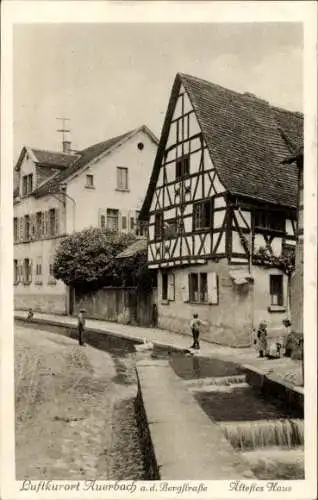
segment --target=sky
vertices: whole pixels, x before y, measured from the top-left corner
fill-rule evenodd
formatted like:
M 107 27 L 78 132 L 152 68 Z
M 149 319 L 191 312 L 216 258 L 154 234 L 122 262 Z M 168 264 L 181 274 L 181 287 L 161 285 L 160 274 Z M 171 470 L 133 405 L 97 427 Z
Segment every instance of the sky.
M 302 25 L 298 23 L 268 23 L 263 23 L 129 24 L 43 24 L 15 25 L 13 50 L 14 154 L 16 160 L 23 145 L 61 151 L 61 135 L 57 131 L 61 124 L 55 118 L 63 116 L 71 119 L 67 124 L 71 131 L 70 138 L 74 149 L 80 149 L 146 124 L 159 138 L 172 85 L 177 72 L 191 74 L 240 92 L 251 92 L 275 105 L 298 111 L 303 111 L 303 44 Z

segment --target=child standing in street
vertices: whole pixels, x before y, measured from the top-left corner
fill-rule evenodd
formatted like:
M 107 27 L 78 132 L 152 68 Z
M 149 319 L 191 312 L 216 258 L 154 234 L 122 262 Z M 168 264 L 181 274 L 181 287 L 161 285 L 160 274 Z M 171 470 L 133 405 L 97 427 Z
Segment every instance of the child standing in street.
M 84 346 L 84 340 L 85 324 L 85 320 L 84 313 L 87 312 L 83 309 L 80 309 L 80 311 L 78 315 L 78 337 L 79 345 Z
M 259 357 L 262 358 L 267 354 L 267 348 L 268 344 L 267 339 L 267 327 L 266 329 L 267 324 L 265 321 L 261 321 L 259 325 L 257 333 L 258 343 Z
M 200 349 L 199 340 L 200 330 L 200 326 L 208 324 L 199 319 L 198 314 L 194 312 L 190 325 L 193 338 L 193 344 L 190 348 L 196 349 Z

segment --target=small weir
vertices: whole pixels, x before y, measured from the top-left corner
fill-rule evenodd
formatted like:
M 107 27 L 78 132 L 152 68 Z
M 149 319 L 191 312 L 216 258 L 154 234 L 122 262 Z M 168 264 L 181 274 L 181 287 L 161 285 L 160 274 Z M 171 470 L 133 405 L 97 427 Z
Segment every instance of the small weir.
M 246 384 L 244 375 L 226 376 L 184 381 L 186 385 L 202 408 L 212 420 L 218 423 L 224 434 L 233 447 L 241 452 L 244 459 L 259 479 L 304 479 L 304 422 L 299 411 L 287 408 L 281 401 L 265 399 L 262 394 Z

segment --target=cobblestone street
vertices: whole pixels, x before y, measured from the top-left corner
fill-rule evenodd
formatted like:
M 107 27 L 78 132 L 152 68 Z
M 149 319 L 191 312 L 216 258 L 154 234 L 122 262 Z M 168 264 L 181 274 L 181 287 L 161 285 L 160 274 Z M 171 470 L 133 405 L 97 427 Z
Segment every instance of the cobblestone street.
M 15 333 L 16 432 L 16 476 L 18 480 L 27 479 L 105 479 L 143 479 L 143 470 L 142 457 L 139 447 L 134 414 L 134 398 L 136 394 L 136 384 L 134 368 L 134 354 L 127 354 L 118 361 L 106 352 L 100 351 L 90 346 L 78 347 L 76 340 L 42 330 L 37 330 L 16 326 Z

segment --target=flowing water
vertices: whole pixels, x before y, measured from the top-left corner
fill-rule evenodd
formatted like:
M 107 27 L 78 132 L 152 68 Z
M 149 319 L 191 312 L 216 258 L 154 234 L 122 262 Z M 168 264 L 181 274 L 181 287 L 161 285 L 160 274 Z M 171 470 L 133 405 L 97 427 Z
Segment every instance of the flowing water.
M 185 384 L 202 408 L 213 421 L 217 422 L 233 447 L 239 450 L 242 456 L 259 479 L 300 479 L 304 477 L 304 430 L 303 415 L 292 409 L 282 402 L 265 398 L 261 392 L 252 388 L 246 383 L 244 372 L 236 363 L 197 356 L 190 356 L 185 352 L 175 352 L 171 350 L 155 347 L 152 353 L 151 358 L 168 360 L 177 375 L 183 379 Z M 137 383 L 134 376 L 135 357 L 133 341 L 95 332 L 88 332 L 85 341 L 94 347 L 111 353 L 117 373 L 114 382 L 118 384 L 129 385 Z M 135 442 L 137 434 L 137 424 L 131 412 L 127 412 L 127 421 L 123 428 L 116 428 L 118 456 L 124 468 L 132 466 L 132 471 L 138 470 L 138 476 L 134 479 L 143 478 L 138 447 Z M 76 329 L 59 326 L 32 324 L 32 329 L 45 330 L 77 339 Z M 124 429 L 127 425 L 134 438 L 126 439 Z M 18 324 L 30 327 L 29 323 L 17 321 Z M 133 462 L 129 461 L 126 457 L 134 457 Z M 117 421 L 124 422 L 125 418 Z M 134 447 L 138 453 L 134 453 Z M 137 474 L 133 472 L 131 477 Z

